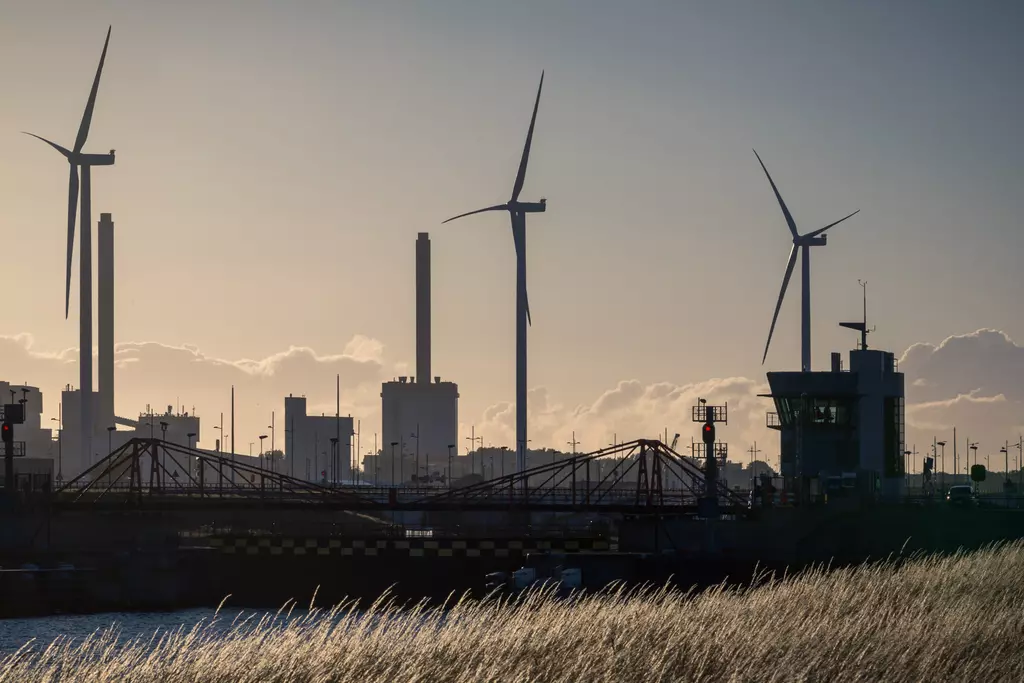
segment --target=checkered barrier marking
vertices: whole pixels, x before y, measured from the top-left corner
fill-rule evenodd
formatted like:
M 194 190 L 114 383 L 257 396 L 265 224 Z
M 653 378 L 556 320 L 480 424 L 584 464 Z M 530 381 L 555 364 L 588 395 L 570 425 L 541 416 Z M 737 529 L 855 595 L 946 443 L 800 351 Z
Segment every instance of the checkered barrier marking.
M 569 553 L 583 551 L 609 551 L 614 547 L 607 539 L 495 539 L 360 539 L 267 537 L 247 536 L 219 536 L 207 538 L 208 544 L 226 554 L 315 555 L 363 556 L 388 555 L 407 555 L 411 557 L 437 556 L 442 557 L 472 557 L 489 556 L 504 557 L 522 555 L 533 552 L 562 551 Z

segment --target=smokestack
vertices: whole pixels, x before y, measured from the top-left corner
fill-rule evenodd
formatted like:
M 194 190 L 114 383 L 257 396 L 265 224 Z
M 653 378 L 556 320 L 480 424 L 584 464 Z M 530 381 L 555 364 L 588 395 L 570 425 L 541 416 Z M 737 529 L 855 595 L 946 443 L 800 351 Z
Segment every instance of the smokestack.
M 428 233 L 419 233 L 416 244 L 416 383 L 429 383 L 431 375 L 431 322 L 430 299 L 430 243 Z
M 114 425 L 115 412 L 114 407 L 114 224 L 110 213 L 101 213 L 99 222 L 98 243 L 98 316 L 99 374 L 99 409 L 101 424 L 104 428 Z

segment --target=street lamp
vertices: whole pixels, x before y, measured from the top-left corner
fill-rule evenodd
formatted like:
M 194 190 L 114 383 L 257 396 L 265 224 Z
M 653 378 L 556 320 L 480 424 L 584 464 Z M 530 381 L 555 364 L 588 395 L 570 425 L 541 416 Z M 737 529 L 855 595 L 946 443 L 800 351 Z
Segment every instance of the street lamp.
M 914 454 L 909 450 L 904 450 L 905 460 L 905 477 L 906 485 L 909 490 L 911 483 L 909 469 L 909 465 L 911 457 Z
M 112 433 L 116 430 L 116 426 L 107 426 L 108 436 L 108 456 L 112 451 Z
M 196 433 L 188 433 L 187 436 L 188 442 L 188 446 L 189 450 L 192 450 L 193 446 L 192 445 L 192 440 L 196 437 Z
M 391 456 L 391 484 L 393 488 L 396 485 L 395 474 L 395 449 L 399 442 L 395 441 L 390 444 L 392 449 Z
M 451 489 L 452 469 L 452 452 L 455 447 L 455 444 L 449 444 L 448 447 L 448 488 Z
M 260 449 L 261 469 L 266 469 L 265 465 L 264 446 L 264 440 L 269 437 L 266 435 L 260 435 L 259 437 L 260 445 Z
M 58 421 L 58 467 L 57 480 L 59 483 L 63 481 L 62 472 L 62 404 L 59 402 L 59 414 L 58 418 L 49 418 L 53 421 Z
M 332 487 L 337 478 L 337 462 L 340 456 L 338 450 L 339 439 L 336 437 L 330 437 L 331 449 L 331 465 Z
M 417 422 L 417 428 L 415 433 L 409 436 L 416 439 L 415 465 L 414 476 L 418 485 L 419 473 L 419 440 L 420 426 Z
M 480 448 L 483 448 L 483 440 L 482 436 L 478 437 L 474 436 L 464 438 L 471 441 L 471 447 L 474 453 L 476 452 L 476 442 L 480 441 Z M 475 461 L 476 455 L 469 452 L 467 452 L 471 459 L 471 474 L 475 474 Z M 481 459 L 481 465 L 483 470 L 483 464 Z M 475 425 L 474 430 L 475 432 Z
M 166 441 L 166 432 L 169 425 L 166 421 L 162 421 L 158 424 L 160 424 L 162 431 L 162 441 Z M 165 473 L 166 471 L 166 446 L 164 449 L 163 465 L 162 466 Z M 152 420 L 151 422 L 151 432 L 152 430 Z
M 944 491 L 945 489 L 945 479 L 944 456 L 944 448 L 947 442 L 943 441 L 938 441 L 937 444 L 941 449 L 940 461 L 942 470 L 942 478 L 941 485 Z

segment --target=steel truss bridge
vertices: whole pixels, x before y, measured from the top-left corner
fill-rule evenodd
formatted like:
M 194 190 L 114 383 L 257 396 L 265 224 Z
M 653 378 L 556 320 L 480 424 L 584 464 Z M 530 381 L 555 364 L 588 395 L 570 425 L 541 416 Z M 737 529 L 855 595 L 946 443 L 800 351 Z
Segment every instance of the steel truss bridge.
M 659 440 L 640 439 L 559 460 L 516 473 L 463 486 L 441 487 L 414 486 L 380 487 L 353 485 L 325 486 L 235 460 L 229 455 L 186 447 L 158 439 L 133 438 L 54 492 L 56 506 L 143 507 L 147 509 L 249 507 L 311 508 L 367 512 L 412 511 L 471 511 L 476 510 L 545 512 L 602 511 L 612 513 L 695 514 L 702 499 L 715 498 L 721 512 L 737 514 L 747 510 L 746 500 L 720 483 L 709 492 L 703 472 L 693 459 L 685 457 Z

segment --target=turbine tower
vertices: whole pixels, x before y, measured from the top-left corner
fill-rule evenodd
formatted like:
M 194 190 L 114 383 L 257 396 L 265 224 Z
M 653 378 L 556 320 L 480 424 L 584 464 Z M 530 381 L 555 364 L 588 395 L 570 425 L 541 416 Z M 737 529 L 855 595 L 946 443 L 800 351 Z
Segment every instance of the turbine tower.
M 766 345 L 762 365 L 765 361 L 779 313 L 795 264 L 799 249 L 802 255 L 802 302 L 801 325 L 802 336 L 801 351 L 801 372 L 811 372 L 810 281 L 810 246 L 826 246 L 827 240 L 826 231 L 858 213 L 859 209 L 839 220 L 824 227 L 804 235 L 799 234 L 794 220 L 783 199 L 759 155 L 754 149 L 755 155 L 760 163 L 778 201 L 792 236 L 793 243 L 779 297 L 775 309 Z
M 527 325 L 532 325 L 526 287 L 526 214 L 546 211 L 546 198 L 536 202 L 520 202 L 519 197 L 523 188 L 544 77 L 543 70 L 521 160 L 510 199 L 507 203 L 464 213 L 442 222 L 446 223 L 466 216 L 489 211 L 509 211 L 517 260 L 516 325 L 516 431 L 517 473 L 526 470 L 527 422 Z
M 87 154 L 82 151 L 88 135 L 111 31 L 109 27 L 99 63 L 73 148 L 69 150 L 49 140 L 32 133 L 26 133 L 48 144 L 62 154 L 69 163 L 70 171 L 69 178 L 65 315 L 67 320 L 69 311 L 70 285 L 76 216 L 76 204 L 79 194 L 79 168 L 81 172 L 81 222 L 82 228 L 80 252 L 80 341 L 81 455 L 82 468 L 88 467 L 91 459 L 93 430 L 92 411 L 92 345 L 91 190 L 91 167 L 114 165 L 114 149 L 108 154 Z

